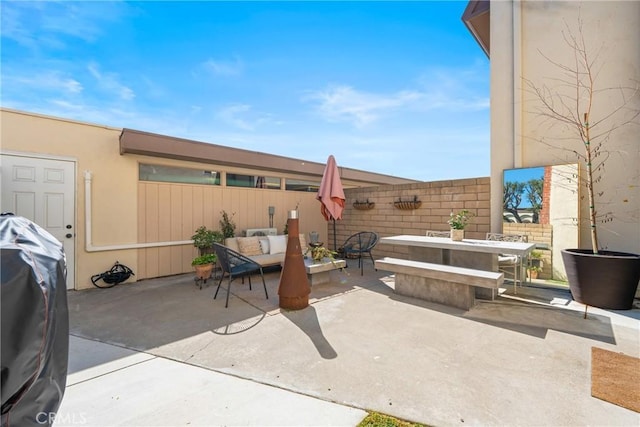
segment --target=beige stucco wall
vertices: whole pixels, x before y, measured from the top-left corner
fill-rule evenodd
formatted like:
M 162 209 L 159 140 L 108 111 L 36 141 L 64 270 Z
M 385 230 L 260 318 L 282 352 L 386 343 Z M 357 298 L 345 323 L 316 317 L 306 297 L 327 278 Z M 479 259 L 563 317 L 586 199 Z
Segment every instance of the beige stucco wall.
M 92 212 L 93 218 L 93 244 L 100 245 L 136 242 L 137 219 L 135 215 L 137 202 L 137 166 L 135 162 L 119 155 L 118 138 L 121 130 L 107 127 L 82 124 L 77 122 L 0 110 L 2 152 L 9 151 L 41 155 L 69 157 L 77 162 L 76 190 L 75 245 L 76 288 L 91 287 L 90 276 L 105 271 L 117 260 L 135 270 L 137 266 L 137 250 L 114 251 L 107 253 L 96 252 L 90 253 L 83 250 L 85 237 L 84 192 L 84 171 L 90 171 L 94 174 L 93 191 L 95 195 Z
M 577 160 L 572 150 L 581 150 L 578 141 L 568 139 L 554 140 L 553 144 L 570 150 L 552 149 L 540 143 L 541 138 L 565 137 L 569 135 L 556 128 L 552 129 L 535 112 L 538 102 L 526 91 L 525 78 L 539 85 L 546 84 L 556 90 L 559 83 L 543 79 L 561 77 L 558 69 L 544 59 L 541 53 L 555 61 L 570 64 L 572 52 L 563 41 L 562 34 L 566 23 L 571 31 L 577 34 L 578 16 L 582 19 L 586 44 L 596 62 L 597 88 L 609 88 L 624 85 L 637 85 L 640 80 L 640 2 L 615 1 L 601 2 L 550 1 L 520 2 L 506 1 L 491 3 L 491 144 L 492 210 L 497 213 L 502 205 L 501 194 L 502 171 L 509 168 L 571 163 Z M 640 253 L 640 147 L 637 136 L 640 129 L 637 117 L 633 123 L 614 132 L 607 144 L 612 154 L 608 161 L 603 178 L 596 186 L 597 193 L 601 193 L 599 211 L 611 210 L 614 214 L 613 221 L 600 225 L 600 245 L 609 249 Z M 620 100 L 618 91 L 602 92 L 596 96 L 591 121 L 593 123 L 611 111 Z M 581 197 L 580 247 L 590 247 L 586 197 Z M 492 219 L 492 230 L 499 230 L 502 226 L 500 218 L 496 214 Z M 636 111 L 640 108 L 640 96 L 636 96 L 629 106 Z M 610 127 L 613 123 L 606 123 L 602 127 Z

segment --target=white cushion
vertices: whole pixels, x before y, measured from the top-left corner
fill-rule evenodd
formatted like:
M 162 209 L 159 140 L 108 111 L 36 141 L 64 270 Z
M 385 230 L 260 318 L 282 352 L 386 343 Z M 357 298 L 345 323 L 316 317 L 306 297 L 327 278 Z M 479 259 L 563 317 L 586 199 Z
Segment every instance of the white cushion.
M 269 254 L 270 252 L 270 247 L 268 238 L 260 238 L 260 240 L 259 241 L 262 252 L 262 254 Z
M 270 248 L 269 249 L 269 253 L 272 254 L 278 253 L 282 253 L 286 252 L 287 242 L 287 235 L 279 235 L 275 236 L 267 236 L 268 238 Z
M 518 257 L 514 255 L 498 255 L 498 260 L 500 264 L 516 264 L 518 261 Z

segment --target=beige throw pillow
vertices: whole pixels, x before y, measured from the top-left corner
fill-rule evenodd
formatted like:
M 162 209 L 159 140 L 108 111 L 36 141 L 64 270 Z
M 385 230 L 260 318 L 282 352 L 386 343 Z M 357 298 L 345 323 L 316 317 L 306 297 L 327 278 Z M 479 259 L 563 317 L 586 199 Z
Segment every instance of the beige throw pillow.
M 237 237 L 237 241 L 240 253 L 246 256 L 253 256 L 262 254 L 262 250 L 260 244 L 259 239 L 256 235 L 255 237 Z

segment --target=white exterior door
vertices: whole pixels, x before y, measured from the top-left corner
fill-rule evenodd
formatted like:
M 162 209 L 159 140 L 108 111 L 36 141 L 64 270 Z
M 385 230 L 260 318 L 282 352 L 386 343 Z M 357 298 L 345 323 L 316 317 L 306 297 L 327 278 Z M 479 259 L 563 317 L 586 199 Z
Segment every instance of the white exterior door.
M 40 158 L 10 154 L 2 154 L 1 159 L 1 195 L 0 212 L 10 212 L 29 219 L 45 229 L 61 242 L 65 251 L 67 267 L 67 289 L 73 289 L 75 282 L 75 215 L 74 198 L 75 190 L 75 162 L 71 161 Z

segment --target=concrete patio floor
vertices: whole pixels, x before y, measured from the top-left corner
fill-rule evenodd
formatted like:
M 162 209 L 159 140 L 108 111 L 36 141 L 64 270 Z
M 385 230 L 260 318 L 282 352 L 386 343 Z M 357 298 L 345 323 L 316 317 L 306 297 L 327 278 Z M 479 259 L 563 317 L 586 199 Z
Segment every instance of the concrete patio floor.
M 69 293 L 71 346 L 69 382 L 56 425 L 73 425 L 73 416 L 82 418 L 83 425 L 356 425 L 371 410 L 430 425 L 571 426 L 593 425 L 640 426 L 640 414 L 590 396 L 591 347 L 595 346 L 640 357 L 640 310 L 610 311 L 590 308 L 587 320 L 583 319 L 583 305 L 573 302 L 567 289 L 519 288 L 517 297 L 510 286 L 494 301 L 481 301 L 471 310 L 465 311 L 393 294 L 393 276 L 366 265 L 364 277 L 356 267 L 331 273 L 333 282 L 313 287 L 308 308 L 298 311 L 281 311 L 278 306 L 279 271 L 267 274 L 268 301 L 258 278 L 254 278 L 252 292 L 238 280 L 233 283 L 229 307 L 225 308 L 225 289 L 213 301 L 214 282 L 200 291 L 190 274 L 143 281 L 134 284 Z

